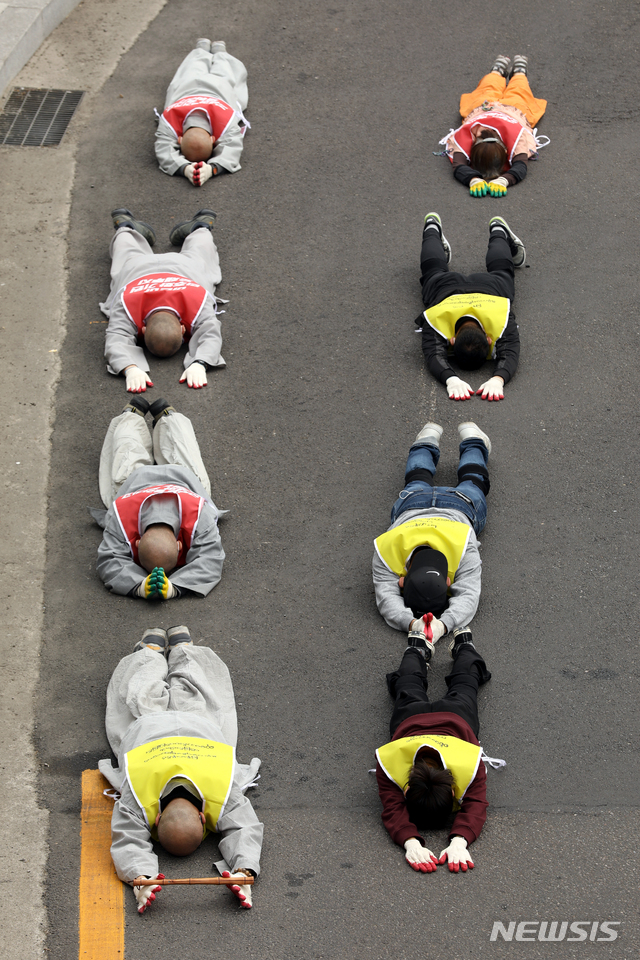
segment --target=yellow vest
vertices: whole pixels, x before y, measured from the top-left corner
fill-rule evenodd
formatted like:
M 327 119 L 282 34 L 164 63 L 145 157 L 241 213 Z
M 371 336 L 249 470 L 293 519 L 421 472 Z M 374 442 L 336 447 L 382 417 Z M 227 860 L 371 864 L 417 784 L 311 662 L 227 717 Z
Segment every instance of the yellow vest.
M 376 751 L 376 756 L 384 772 L 402 791 L 405 787 L 418 750 L 424 746 L 430 747 L 438 753 L 445 768 L 451 771 L 454 778 L 453 787 L 457 810 L 468 788 L 475 776 L 480 762 L 482 751 L 481 747 L 452 736 L 434 734 L 436 735 L 416 735 L 399 739 L 385 744 Z
M 455 337 L 455 325 L 460 318 L 467 315 L 477 320 L 487 336 L 492 339 L 489 349 L 488 358 L 492 353 L 496 342 L 501 337 L 508 322 L 510 306 L 510 299 L 479 293 L 452 295 L 425 311 L 423 316 L 432 328 L 448 340 Z
M 428 546 L 443 553 L 447 557 L 449 579 L 454 582 L 456 572 L 465 554 L 472 527 L 463 522 L 451 520 L 443 517 L 430 516 L 413 519 L 387 531 L 374 541 L 375 548 L 381 560 L 390 571 L 398 576 L 406 574 L 406 565 L 415 550 L 421 546 Z
M 224 810 L 232 785 L 235 762 L 233 748 L 226 744 L 195 737 L 168 737 L 148 742 L 135 748 L 125 754 L 125 773 L 132 792 L 143 813 L 153 838 L 157 839 L 155 821 L 160 808 L 160 796 L 167 783 L 176 776 L 184 777 L 192 783 L 202 799 L 205 818 L 205 837 L 207 832 L 216 830 L 218 820 Z

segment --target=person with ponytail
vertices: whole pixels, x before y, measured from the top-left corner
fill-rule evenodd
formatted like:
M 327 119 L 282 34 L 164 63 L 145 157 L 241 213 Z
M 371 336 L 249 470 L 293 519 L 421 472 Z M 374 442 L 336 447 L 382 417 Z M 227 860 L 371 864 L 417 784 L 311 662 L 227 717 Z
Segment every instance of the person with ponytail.
M 454 177 L 469 189 L 471 196 L 480 197 L 488 194 L 495 197 L 505 197 L 508 188 L 514 186 L 526 177 L 528 160 L 537 157 L 537 150 L 548 143 L 548 138 L 538 137 L 535 127 L 545 112 L 547 101 L 533 97 L 527 76 L 528 60 L 524 55 L 516 55 L 513 60 L 503 55 L 498 55 L 488 75 L 484 76 L 474 91 L 463 95 L 460 100 L 460 112 L 464 123 L 440 141 L 453 166 Z

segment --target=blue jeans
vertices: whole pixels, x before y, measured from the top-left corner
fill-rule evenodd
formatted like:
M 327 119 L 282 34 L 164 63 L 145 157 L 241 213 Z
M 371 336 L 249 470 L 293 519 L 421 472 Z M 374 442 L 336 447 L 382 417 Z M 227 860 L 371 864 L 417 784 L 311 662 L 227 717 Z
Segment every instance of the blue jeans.
M 456 487 L 437 487 L 432 484 L 440 456 L 439 448 L 430 444 L 413 445 L 409 452 L 405 474 L 405 485 L 391 511 L 391 523 L 395 522 L 402 513 L 412 510 L 425 510 L 434 508 L 458 510 L 467 516 L 477 536 L 485 528 L 487 512 L 486 497 L 490 486 L 487 467 L 488 451 L 482 439 L 470 438 L 460 443 L 460 460 L 458 468 L 458 483 Z

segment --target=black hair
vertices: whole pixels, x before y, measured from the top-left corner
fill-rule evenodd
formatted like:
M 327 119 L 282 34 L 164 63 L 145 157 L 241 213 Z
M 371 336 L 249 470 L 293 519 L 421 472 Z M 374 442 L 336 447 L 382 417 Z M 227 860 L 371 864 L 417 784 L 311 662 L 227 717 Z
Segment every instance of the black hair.
M 484 330 L 477 324 L 469 324 L 456 333 L 453 352 L 458 365 L 465 370 L 474 370 L 480 367 L 486 361 L 489 350 L 489 344 Z
M 408 780 L 408 788 L 405 797 L 407 809 L 413 823 L 432 829 L 443 828 L 452 812 L 453 802 L 452 788 L 455 782 L 451 771 L 433 767 L 426 759 L 418 758 L 411 769 Z
M 491 131 L 483 131 L 472 147 L 470 153 L 470 163 L 473 169 L 479 172 L 485 180 L 489 181 L 501 175 L 505 167 L 508 152 L 502 143 L 484 142 L 485 137 L 496 137 L 495 133 Z

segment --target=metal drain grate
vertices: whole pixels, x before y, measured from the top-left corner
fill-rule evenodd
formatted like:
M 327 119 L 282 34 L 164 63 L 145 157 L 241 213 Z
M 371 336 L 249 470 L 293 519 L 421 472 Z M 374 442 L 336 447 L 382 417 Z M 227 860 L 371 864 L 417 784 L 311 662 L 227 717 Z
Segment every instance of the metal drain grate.
M 73 91 L 25 88 L 14 88 L 0 116 L 0 144 L 20 146 L 55 146 L 59 144 L 76 109 L 85 91 Z

